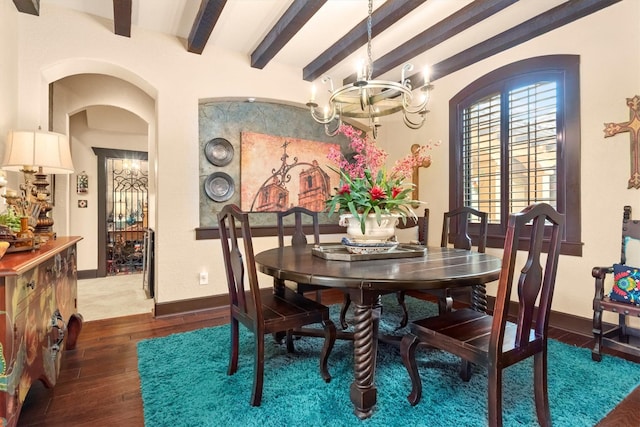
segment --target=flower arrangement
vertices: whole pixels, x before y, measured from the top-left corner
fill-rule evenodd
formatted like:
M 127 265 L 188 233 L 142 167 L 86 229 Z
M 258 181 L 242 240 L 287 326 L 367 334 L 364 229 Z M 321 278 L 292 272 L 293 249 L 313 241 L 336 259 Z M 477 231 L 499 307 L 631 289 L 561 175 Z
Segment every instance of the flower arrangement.
M 334 188 L 335 194 L 326 201 L 326 209 L 330 214 L 336 212 L 351 213 L 360 224 L 362 233 L 365 234 L 365 224 L 368 214 L 376 214 L 377 224 L 381 224 L 381 214 L 397 214 L 404 223 L 407 216 L 416 217 L 412 207 L 421 202 L 411 198 L 414 185 L 404 181 L 411 178 L 414 168 L 430 161 L 431 157 L 426 152 L 433 147 L 429 144 L 421 147 L 415 152 L 396 162 L 393 168 L 389 172 L 384 165 L 389 154 L 377 146 L 375 141 L 349 125 L 342 124 L 338 131 L 350 140 L 350 148 L 355 152 L 350 162 L 339 149 L 332 148 L 327 157 L 338 167 L 328 167 L 340 175 L 340 182 L 338 187 Z

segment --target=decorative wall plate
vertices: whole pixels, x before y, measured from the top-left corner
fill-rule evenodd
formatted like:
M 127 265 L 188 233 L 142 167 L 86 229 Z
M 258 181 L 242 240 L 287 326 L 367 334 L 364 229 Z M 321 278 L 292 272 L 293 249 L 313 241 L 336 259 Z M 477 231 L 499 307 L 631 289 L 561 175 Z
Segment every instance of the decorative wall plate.
M 235 187 L 233 179 L 228 174 L 221 172 L 216 172 L 209 175 L 204 182 L 204 189 L 207 196 L 212 200 L 216 202 L 223 202 L 229 200 L 234 193 Z
M 225 138 L 215 138 L 206 143 L 204 150 L 207 160 L 215 166 L 224 166 L 230 163 L 234 155 L 234 150 L 231 144 Z

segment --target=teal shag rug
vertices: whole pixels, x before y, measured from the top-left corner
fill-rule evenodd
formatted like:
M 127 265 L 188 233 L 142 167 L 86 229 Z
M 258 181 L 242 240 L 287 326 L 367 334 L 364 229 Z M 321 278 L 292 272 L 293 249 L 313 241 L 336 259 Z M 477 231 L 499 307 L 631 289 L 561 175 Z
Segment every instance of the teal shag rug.
M 487 424 L 487 378 L 485 368 L 475 366 L 471 381 L 465 383 L 458 376 L 459 359 L 439 350 L 418 350 L 418 365 L 423 384 L 423 399 L 413 408 L 406 399 L 411 387 L 409 377 L 401 361 L 398 348 L 383 343 L 379 345 L 376 378 L 378 401 L 373 417 L 360 421 L 354 414 L 348 391 L 353 378 L 353 347 L 350 341 L 338 340 L 328 360 L 332 381 L 327 384 L 321 378 L 318 367 L 322 338 L 302 337 L 295 342 L 296 353 L 288 354 L 284 345 L 279 345 L 267 336 L 265 340 L 265 374 L 261 407 L 251 407 L 249 403 L 253 376 L 253 335 L 241 325 L 240 357 L 238 373 L 227 376 L 230 340 L 229 325 L 224 325 L 140 341 L 138 345 L 138 363 L 146 427 L 207 426 L 392 426 L 482 426 Z M 554 426 L 594 426 L 640 383 L 640 366 L 612 356 L 604 356 L 601 363 L 591 361 L 590 350 L 549 340 L 548 385 L 551 414 Z M 503 413 L 505 426 L 537 426 L 533 396 L 533 367 L 530 359 L 505 369 L 503 383 Z M 394 331 L 400 320 L 400 310 L 393 296 L 385 296 L 380 329 L 401 335 L 408 330 Z M 434 304 L 407 297 L 410 319 L 436 314 L 437 309 Z M 332 317 L 337 324 L 339 306 L 332 306 Z

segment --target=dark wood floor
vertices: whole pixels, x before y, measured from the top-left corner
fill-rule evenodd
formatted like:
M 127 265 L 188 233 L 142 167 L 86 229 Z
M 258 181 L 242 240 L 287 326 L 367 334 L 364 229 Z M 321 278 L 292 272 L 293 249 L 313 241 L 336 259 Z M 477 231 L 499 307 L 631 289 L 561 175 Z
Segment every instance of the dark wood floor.
M 65 352 L 58 382 L 54 389 L 47 389 L 39 382 L 34 385 L 28 395 L 19 420 L 19 426 L 89 426 L 93 427 L 110 426 L 124 426 L 129 427 L 144 426 L 142 403 L 137 366 L 136 343 L 145 338 L 165 336 L 170 334 L 228 323 L 227 308 L 160 318 L 154 318 L 149 314 L 131 316 L 114 319 L 86 322 L 75 350 Z M 601 427 L 640 426 L 640 386 L 597 425 Z M 591 347 L 591 338 L 552 328 L 550 336 L 566 343 L 583 347 Z M 341 301 L 341 294 L 323 296 L 323 303 L 332 303 Z

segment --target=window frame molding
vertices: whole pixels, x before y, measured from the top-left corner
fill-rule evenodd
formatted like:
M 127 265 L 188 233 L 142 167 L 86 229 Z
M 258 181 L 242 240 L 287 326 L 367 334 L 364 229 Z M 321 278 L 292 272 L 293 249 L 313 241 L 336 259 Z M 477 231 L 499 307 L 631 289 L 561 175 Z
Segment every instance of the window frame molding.
M 560 75 L 559 81 L 563 87 L 558 94 L 559 111 L 564 112 L 558 116 L 558 152 L 557 165 L 559 182 L 562 177 L 562 186 L 558 185 L 558 209 L 567 216 L 562 238 L 561 253 L 565 255 L 582 256 L 581 227 L 581 148 L 579 55 L 547 55 L 522 60 L 506 65 L 488 73 L 472 82 L 450 99 L 449 106 L 449 177 L 450 181 L 449 208 L 453 209 L 463 205 L 463 173 L 462 144 L 463 140 L 462 115 L 464 108 L 490 94 L 498 92 L 503 95 L 505 87 L 511 87 L 515 81 L 526 79 L 533 75 L 543 73 L 554 73 Z M 487 247 L 503 248 L 507 223 L 490 225 L 487 240 Z M 470 224 L 469 231 L 474 238 L 479 231 L 477 224 Z

